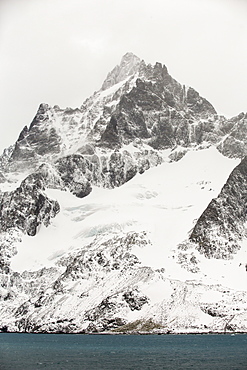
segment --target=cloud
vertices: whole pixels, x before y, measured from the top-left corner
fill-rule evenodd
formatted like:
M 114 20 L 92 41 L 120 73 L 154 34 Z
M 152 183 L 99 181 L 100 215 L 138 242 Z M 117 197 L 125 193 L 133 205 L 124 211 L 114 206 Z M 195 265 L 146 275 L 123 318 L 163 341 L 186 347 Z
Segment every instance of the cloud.
M 104 52 L 108 46 L 108 43 L 106 38 L 101 37 L 99 38 L 75 38 L 73 41 L 77 47 L 81 49 L 81 50 L 84 49 L 83 52 L 89 52 L 92 54 L 102 54 L 102 52 Z

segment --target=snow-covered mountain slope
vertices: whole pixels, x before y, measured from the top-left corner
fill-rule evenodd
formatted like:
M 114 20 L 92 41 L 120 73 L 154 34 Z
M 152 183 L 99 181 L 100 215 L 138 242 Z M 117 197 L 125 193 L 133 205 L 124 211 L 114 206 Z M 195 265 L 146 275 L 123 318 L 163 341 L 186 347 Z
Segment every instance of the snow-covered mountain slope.
M 141 256 L 144 263 L 156 268 L 164 267 L 166 259 L 171 251 L 186 238 L 188 232 L 194 225 L 196 220 L 203 212 L 213 197 L 217 197 L 229 174 L 239 161 L 223 157 L 214 147 L 202 150 L 191 150 L 178 162 L 164 163 L 147 171 L 143 174 L 139 174 L 122 186 L 110 190 L 98 187 L 94 187 L 91 193 L 85 198 L 79 200 L 66 191 L 49 189 L 45 191 L 49 198 L 60 205 L 61 211 L 51 222 L 49 228 L 43 227 L 35 237 L 26 236 L 26 243 L 20 243 L 17 254 L 12 261 L 12 269 L 19 271 L 29 270 L 34 267 L 27 262 L 31 258 L 37 259 L 36 255 L 43 245 L 51 245 L 59 250 L 71 248 L 79 248 L 83 244 L 89 244 L 96 235 L 135 231 L 141 232 L 145 230 L 148 234 L 152 241 L 152 253 L 147 250 L 147 261 Z M 29 244 L 29 256 L 22 257 L 23 249 Z M 154 255 L 152 263 L 149 257 L 150 253 Z M 37 252 L 32 252 L 34 243 Z M 48 254 L 46 263 L 52 257 Z M 54 242 L 59 237 L 59 243 Z M 177 224 L 181 225 L 177 231 Z M 38 241 L 42 235 L 42 242 Z M 49 243 L 52 237 L 53 242 Z
M 126 332 L 146 331 L 157 332 L 204 332 L 247 331 L 247 285 L 246 281 L 247 249 L 245 226 L 246 159 L 241 160 L 246 152 L 245 135 L 246 115 L 242 114 L 229 120 L 217 115 L 212 105 L 191 88 L 185 88 L 169 75 L 166 67 L 157 62 L 153 67 L 130 53 L 126 53 L 119 65 L 109 73 L 100 90 L 84 102 L 80 108 L 72 110 L 41 104 L 37 113 L 29 128 L 24 128 L 15 144 L 4 152 L 1 158 L 0 197 L 0 331 L 58 332 L 92 332 L 103 331 Z
M 16 243 L 17 253 L 12 259 L 10 267 L 12 271 L 16 271 L 14 281 L 23 288 L 21 297 L 17 294 L 19 300 L 18 311 L 12 306 L 16 301 L 15 293 L 9 282 L 6 286 L 5 306 L 9 306 L 8 310 L 2 310 L 2 328 L 5 324 L 10 330 L 82 332 L 108 330 L 154 330 L 162 332 L 200 331 L 200 332 L 233 330 L 242 331 L 246 330 L 246 318 L 245 267 L 243 263 L 246 259 L 246 246 L 230 260 L 222 260 L 208 259 L 197 250 L 189 251 L 176 247 L 186 239 L 189 231 L 212 198 L 217 196 L 229 173 L 237 165 L 236 161 L 222 156 L 214 147 L 202 150 L 191 150 L 178 162 L 168 162 L 136 176 L 121 187 L 110 190 L 94 187 L 90 195 L 78 201 L 71 193 L 59 190 L 46 190 L 48 197 L 59 203 L 61 210 L 47 229 L 43 225 L 34 237 L 26 236 L 20 241 Z M 29 289 L 30 284 L 35 284 L 36 289 Z M 33 274 L 26 271 L 38 271 Z M 47 278 L 52 273 L 53 279 Z

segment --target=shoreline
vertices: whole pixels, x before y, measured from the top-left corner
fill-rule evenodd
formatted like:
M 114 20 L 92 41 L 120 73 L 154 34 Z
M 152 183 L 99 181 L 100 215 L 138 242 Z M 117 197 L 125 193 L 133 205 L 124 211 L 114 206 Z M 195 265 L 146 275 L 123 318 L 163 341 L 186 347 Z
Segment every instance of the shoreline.
M 214 331 L 204 332 L 165 332 L 161 333 L 149 332 L 99 332 L 95 333 L 73 332 L 68 333 L 64 332 L 22 332 L 12 331 L 14 332 L 8 331 L 0 331 L 0 334 L 33 334 L 37 335 L 41 334 L 58 335 L 118 335 L 116 336 L 122 335 L 126 336 L 128 335 L 132 336 L 133 335 L 147 335 L 145 336 L 152 335 L 233 335 L 231 336 L 238 335 L 247 335 L 247 331 L 227 332 Z

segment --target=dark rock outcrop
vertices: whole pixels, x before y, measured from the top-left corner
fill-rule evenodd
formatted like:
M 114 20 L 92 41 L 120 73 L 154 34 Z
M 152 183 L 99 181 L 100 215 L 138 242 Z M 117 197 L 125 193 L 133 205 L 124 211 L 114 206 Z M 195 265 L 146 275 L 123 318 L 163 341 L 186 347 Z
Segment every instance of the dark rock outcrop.
M 26 126 L 22 131 L 16 143 L 12 154 L 9 160 L 9 170 L 19 170 L 22 168 L 30 168 L 37 162 L 39 157 L 48 154 L 52 155 L 60 152 L 61 139 L 52 123 L 53 120 L 51 108 L 48 104 L 41 104 L 28 130 Z
M 190 241 L 196 243 L 200 252 L 204 254 L 208 257 L 221 258 L 231 258 L 232 254 L 236 252 L 240 247 L 239 243 L 246 233 L 245 224 L 247 217 L 246 204 L 247 206 L 247 157 L 245 157 L 237 167 L 233 170 L 219 195 L 216 199 L 213 199 L 198 220 L 190 236 Z
M 126 302 L 129 306 L 132 311 L 137 310 L 141 310 L 143 305 L 147 303 L 148 302 L 148 298 L 145 296 L 141 294 L 136 290 L 132 290 L 134 291 L 131 291 L 124 293 L 123 297 Z
M 75 195 L 80 198 L 87 196 L 92 190 L 90 181 L 92 177 L 93 164 L 91 163 L 81 155 L 73 155 L 65 157 L 60 159 L 55 163 L 55 167 L 58 172 L 65 187 L 69 188 L 71 192 Z
M 228 134 L 220 144 L 219 143 L 218 150 L 224 155 L 230 157 L 242 158 L 247 155 L 247 114 L 242 113 L 237 116 L 230 119 L 222 125 L 221 129 L 226 131 Z
M 205 114 L 205 112 L 212 114 L 216 114 L 216 111 L 212 105 L 204 98 L 200 97 L 199 93 L 192 88 L 190 87 L 187 92 L 186 101 L 187 99 L 187 104 L 190 110 L 194 112 L 192 113 L 199 114 Z
M 217 128 L 212 124 L 209 130 L 210 123 L 218 119 L 216 112 L 212 105 L 205 99 L 200 96 L 194 89 L 190 88 L 186 89 L 170 76 L 166 67 L 157 62 L 154 67 L 145 65 L 143 61 L 139 68 L 139 78 L 136 79 L 136 86 L 131 89 L 129 93 L 123 94 L 101 137 L 101 144 L 105 145 L 109 148 L 121 147 L 122 144 L 127 144 L 138 138 L 142 139 L 156 149 L 172 148 L 175 145 L 181 145 L 188 146 L 192 144 L 197 144 L 205 140 L 210 142 L 215 141 L 214 133 L 217 137 L 216 141 L 224 134 L 219 131 L 215 132 Z M 212 132 L 211 136 L 207 133 Z
M 48 226 L 51 218 L 55 216 L 59 211 L 59 204 L 55 201 L 48 198 L 44 192 L 44 185 L 42 179 L 38 174 L 28 176 L 15 191 L 7 192 L 0 194 L 0 231 L 4 232 L 12 228 L 16 228 L 32 236 L 36 234 L 37 228 L 42 222 L 46 226 Z
M 105 162 L 105 166 L 102 169 L 102 175 L 104 184 L 108 187 L 113 188 L 121 185 L 128 181 L 136 175 L 137 171 L 137 166 L 134 160 L 131 155 L 127 151 L 123 151 L 123 153 L 117 152 L 119 151 L 115 151 L 110 155 L 109 161 Z

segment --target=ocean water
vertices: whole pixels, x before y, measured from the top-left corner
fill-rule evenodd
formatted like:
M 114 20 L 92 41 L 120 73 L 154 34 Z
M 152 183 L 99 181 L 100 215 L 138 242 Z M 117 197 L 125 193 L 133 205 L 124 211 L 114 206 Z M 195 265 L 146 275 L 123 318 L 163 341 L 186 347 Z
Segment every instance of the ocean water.
M 202 370 L 206 369 L 223 370 L 233 369 L 238 370 L 247 369 L 247 335 L 119 335 L 97 335 L 55 334 L 22 334 L 0 333 L 0 370 L 9 370 L 64 369 L 136 369 L 167 369 L 171 370 L 192 369 Z

